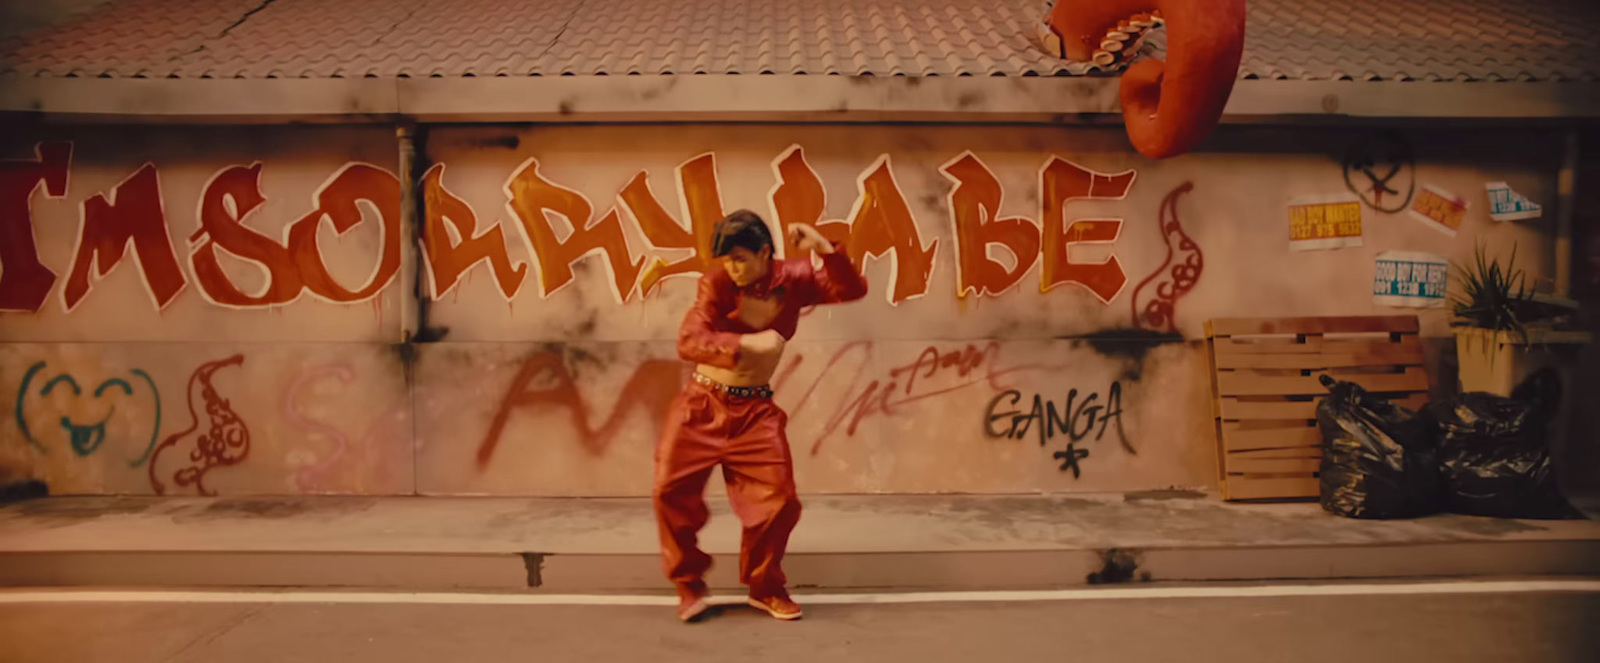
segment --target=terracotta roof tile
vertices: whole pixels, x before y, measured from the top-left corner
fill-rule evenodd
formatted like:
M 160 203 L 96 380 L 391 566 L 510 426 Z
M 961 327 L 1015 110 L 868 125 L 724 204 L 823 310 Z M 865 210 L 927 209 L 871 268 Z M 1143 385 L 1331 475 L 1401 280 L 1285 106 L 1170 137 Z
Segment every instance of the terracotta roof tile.
M 0 44 L 0 71 L 33 76 L 270 77 L 651 74 L 850 74 L 938 76 L 1054 75 L 1084 71 L 1046 54 L 1034 43 L 1035 25 L 1046 14 L 1051 0 L 679 0 L 544 1 L 492 0 L 119 0 L 70 21 Z M 1247 41 L 1240 77 L 1271 79 L 1438 80 L 1600 80 L 1600 2 L 1578 0 L 1251 0 Z M 1158 32 L 1148 48 L 1159 52 L 1165 40 Z

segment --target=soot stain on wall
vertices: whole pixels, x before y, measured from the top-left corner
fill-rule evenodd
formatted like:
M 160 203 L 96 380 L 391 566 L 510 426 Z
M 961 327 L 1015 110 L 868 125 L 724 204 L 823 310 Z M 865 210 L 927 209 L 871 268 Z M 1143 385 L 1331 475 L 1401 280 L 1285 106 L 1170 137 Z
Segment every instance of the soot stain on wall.
M 643 100 L 648 101 L 655 100 L 674 88 L 680 79 L 678 76 L 666 76 L 663 86 L 647 88 L 640 95 Z
M 415 386 L 415 369 L 418 357 L 418 349 L 414 342 L 393 343 L 388 346 L 401 364 L 403 377 L 408 390 Z
M 543 354 L 552 354 L 560 357 L 566 369 L 574 380 L 582 380 L 585 369 L 602 370 L 615 361 L 615 357 L 602 357 L 586 348 L 575 346 L 569 342 L 538 342 L 524 361 L 535 358 Z M 613 347 L 617 344 L 604 344 L 600 347 Z
M 1026 338 L 1028 329 L 1031 326 L 1029 322 L 1013 318 L 996 320 L 988 336 L 998 340 L 1013 340 Z
M 174 515 L 174 522 L 192 522 L 200 520 L 220 518 L 259 518 L 282 519 L 315 515 L 336 516 L 365 511 L 375 506 L 376 500 L 369 498 L 340 498 L 332 499 L 320 496 L 292 499 L 276 498 L 247 498 L 219 499 L 193 511 Z
M 1079 344 L 1086 344 L 1097 353 L 1108 358 L 1117 359 L 1123 361 L 1123 371 L 1120 378 L 1122 382 L 1137 383 L 1142 379 L 1151 351 L 1160 346 L 1186 342 L 1181 334 L 1133 328 L 1115 328 L 1102 330 L 1080 337 L 1069 337 L 1077 348 Z
M 0 484 L 0 505 L 43 498 L 49 496 L 48 484 L 35 478 L 15 482 Z
M 158 504 L 156 500 L 140 498 L 116 497 L 107 499 L 61 500 L 42 499 L 25 501 L 11 505 L 7 512 L 38 522 L 45 521 L 65 524 L 107 516 L 140 514 L 150 510 Z
M 1154 490 L 1126 493 L 1124 497 L 1124 502 L 1163 501 L 1205 499 L 1206 493 L 1196 490 L 1171 488 L 1173 489 Z
M 474 146 L 485 148 L 498 148 L 502 149 L 515 150 L 520 147 L 520 137 L 515 134 L 510 134 L 502 136 L 498 136 L 480 139 L 473 142 Z
M 581 338 L 587 338 L 592 336 L 598 327 L 598 311 L 591 309 L 588 313 L 577 325 L 577 335 Z
M 416 325 L 414 334 L 408 333 L 404 343 L 431 343 L 441 341 L 446 337 L 449 331 L 448 327 L 431 325 L 431 320 L 433 300 L 427 291 L 425 270 L 419 267 L 414 273 L 412 286 L 413 299 L 416 303 Z M 421 181 L 424 174 L 435 164 L 429 148 L 431 134 L 427 126 L 415 127 L 412 137 L 412 145 L 415 155 L 409 175 L 413 184 Z M 427 218 L 426 197 L 419 191 L 414 197 L 413 217 L 415 221 L 410 228 L 409 246 L 412 250 L 420 252 L 424 249 L 423 221 Z M 402 355 L 407 367 L 407 384 L 411 384 L 410 357 Z M 517 138 L 512 134 L 513 148 Z
M 1148 582 L 1151 578 L 1149 571 L 1139 571 L 1140 555 L 1137 550 L 1112 548 L 1101 551 L 1102 567 L 1099 571 L 1091 572 L 1086 579 L 1090 585 L 1128 583 L 1137 579 L 1142 582 Z
M 542 586 L 542 568 L 545 555 L 541 553 L 521 553 L 526 571 L 526 578 L 527 587 L 532 588 L 536 588 Z

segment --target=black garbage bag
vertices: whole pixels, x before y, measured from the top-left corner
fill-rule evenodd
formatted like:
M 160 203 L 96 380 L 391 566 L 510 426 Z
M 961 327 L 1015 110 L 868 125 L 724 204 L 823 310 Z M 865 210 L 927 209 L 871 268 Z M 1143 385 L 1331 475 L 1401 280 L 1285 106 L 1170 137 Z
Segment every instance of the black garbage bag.
M 1432 440 L 1432 426 L 1415 412 L 1369 393 L 1359 385 L 1323 376 L 1321 381 L 1331 392 L 1317 407 L 1317 418 L 1322 437 L 1322 458 L 1320 466 L 1320 495 L 1323 508 L 1332 513 L 1353 518 L 1378 519 L 1418 517 L 1441 510 L 1442 483 Z
M 1557 411 L 1561 400 L 1560 378 L 1552 368 L 1533 375 L 1514 390 L 1510 399 L 1487 393 L 1468 393 L 1452 400 L 1430 404 L 1426 411 L 1437 427 L 1441 468 L 1446 484 L 1446 508 L 1456 513 L 1509 518 L 1551 519 L 1571 517 L 1574 512 L 1562 494 L 1553 471 L 1546 436 L 1547 424 Z

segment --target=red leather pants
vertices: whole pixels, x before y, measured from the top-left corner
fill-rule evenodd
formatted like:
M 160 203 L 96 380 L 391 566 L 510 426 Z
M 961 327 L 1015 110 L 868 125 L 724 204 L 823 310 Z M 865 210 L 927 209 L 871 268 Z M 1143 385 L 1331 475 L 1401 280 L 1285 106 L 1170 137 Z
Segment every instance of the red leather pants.
M 673 405 L 657 449 L 654 499 L 666 575 L 683 592 L 704 592 L 703 576 L 713 560 L 697 547 L 697 534 L 709 518 L 704 492 L 711 471 L 720 463 L 733 508 L 743 525 L 739 576 L 756 597 L 769 596 L 782 591 L 787 581 L 780 565 L 791 533 L 802 512 L 793 477 L 792 461 L 786 436 L 787 414 L 769 399 L 733 397 L 691 381 Z

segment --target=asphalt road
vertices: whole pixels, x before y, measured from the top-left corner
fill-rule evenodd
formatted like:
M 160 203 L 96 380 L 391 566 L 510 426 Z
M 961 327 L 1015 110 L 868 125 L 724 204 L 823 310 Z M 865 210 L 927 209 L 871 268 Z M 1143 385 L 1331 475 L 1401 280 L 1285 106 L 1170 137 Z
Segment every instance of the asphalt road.
M 1122 599 L 1118 600 L 810 606 L 805 621 L 784 624 L 745 608 L 728 608 L 704 624 L 682 625 L 664 607 L 497 605 L 374 604 L 0 603 L 0 660 L 35 662 L 224 662 L 581 661 L 585 663 L 620 661 L 1055 661 L 1312 662 L 1391 661 L 1517 661 L 1594 663 L 1600 660 L 1600 593 L 1508 593 L 1494 594 Z

